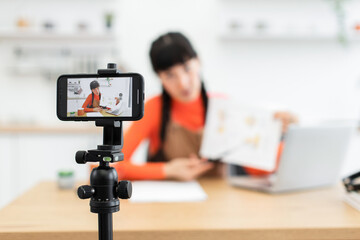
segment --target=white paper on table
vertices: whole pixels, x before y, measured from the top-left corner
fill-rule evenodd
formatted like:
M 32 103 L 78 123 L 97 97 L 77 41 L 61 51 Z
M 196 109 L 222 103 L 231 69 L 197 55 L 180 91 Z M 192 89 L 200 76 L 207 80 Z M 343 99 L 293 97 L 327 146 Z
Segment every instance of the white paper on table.
M 224 162 L 270 171 L 274 170 L 276 166 L 276 157 L 281 136 L 281 122 L 274 119 L 274 112 L 259 107 L 240 104 L 228 99 L 216 99 L 214 98 L 209 100 L 209 105 L 200 153 L 203 157 L 213 159 L 220 159 Z
M 103 115 L 99 112 L 87 112 L 86 115 L 88 117 L 103 117 Z
M 132 184 L 133 187 L 132 196 L 130 199 L 131 202 L 194 202 L 203 201 L 207 199 L 207 195 L 202 188 L 199 183 L 195 181 L 187 182 L 165 181 L 133 181 Z

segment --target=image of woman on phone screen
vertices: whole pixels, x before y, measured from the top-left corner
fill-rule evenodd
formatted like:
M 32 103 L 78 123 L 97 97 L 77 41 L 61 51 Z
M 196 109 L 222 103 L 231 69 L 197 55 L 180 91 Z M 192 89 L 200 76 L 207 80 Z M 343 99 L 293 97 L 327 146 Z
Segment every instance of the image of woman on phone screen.
M 101 95 L 100 90 L 100 85 L 98 81 L 94 80 L 90 83 L 90 88 L 91 92 L 86 99 L 82 106 L 83 109 L 84 107 L 85 112 L 99 112 L 103 109 L 100 106 Z
M 185 181 L 195 179 L 205 174 L 220 175 L 222 171 L 222 164 L 216 164 L 200 157 L 199 153 L 209 98 L 214 97 L 206 91 L 205 85 L 201 77 L 201 64 L 197 53 L 190 42 L 183 34 L 176 32 L 169 32 L 159 37 L 151 44 L 150 57 L 153 69 L 161 81 L 162 87 L 162 94 L 149 99 L 145 104 L 145 113 L 143 119 L 134 122 L 125 133 L 125 142 L 123 150 L 125 161 L 114 164 L 120 179 L 146 179 L 150 180 L 173 179 Z M 147 162 L 142 165 L 136 165 L 131 162 L 131 156 L 143 140 L 149 140 L 149 145 Z M 279 117 L 284 118 L 284 122 L 288 122 L 289 115 Z

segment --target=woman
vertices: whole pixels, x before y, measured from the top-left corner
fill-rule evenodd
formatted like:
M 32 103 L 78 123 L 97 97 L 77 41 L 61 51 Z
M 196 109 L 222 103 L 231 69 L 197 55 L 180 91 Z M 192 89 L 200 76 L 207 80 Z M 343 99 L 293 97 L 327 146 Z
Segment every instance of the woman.
M 101 95 L 100 90 L 99 91 L 100 86 L 98 81 L 95 80 L 90 83 L 91 94 L 89 94 L 82 106 L 83 109 L 84 107 L 85 112 L 99 112 L 103 109 L 100 106 Z
M 125 156 L 125 161 L 114 165 L 121 179 L 164 179 L 189 180 L 195 179 L 216 167 L 215 164 L 199 157 L 198 153 L 200 148 L 208 101 L 208 95 L 200 75 L 200 62 L 196 52 L 187 38 L 180 33 L 171 32 L 157 38 L 152 44 L 150 52 L 150 57 L 153 69 L 161 80 L 162 86 L 162 95 L 150 99 L 145 105 L 145 114 L 143 119 L 133 123 L 125 134 L 125 140 L 123 152 Z M 148 138 L 150 143 L 147 163 L 143 165 L 135 165 L 130 162 L 131 156 L 141 142 Z

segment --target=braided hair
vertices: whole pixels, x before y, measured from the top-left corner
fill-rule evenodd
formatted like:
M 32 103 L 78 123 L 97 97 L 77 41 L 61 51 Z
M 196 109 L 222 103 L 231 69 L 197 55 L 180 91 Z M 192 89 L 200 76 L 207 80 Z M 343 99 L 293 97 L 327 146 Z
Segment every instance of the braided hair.
M 169 32 L 159 37 L 152 43 L 150 51 L 150 57 L 153 69 L 157 73 L 166 70 L 175 65 L 179 64 L 183 64 L 187 61 L 194 58 L 198 57 L 196 52 L 192 46 L 189 40 L 182 34 L 178 32 Z M 168 92 L 162 87 L 162 110 L 160 136 L 161 142 L 164 142 L 165 138 L 166 128 L 167 125 L 170 120 L 171 98 Z M 208 99 L 206 90 L 203 80 L 201 83 L 201 95 L 204 108 L 204 119 L 206 116 L 207 109 L 208 103 Z

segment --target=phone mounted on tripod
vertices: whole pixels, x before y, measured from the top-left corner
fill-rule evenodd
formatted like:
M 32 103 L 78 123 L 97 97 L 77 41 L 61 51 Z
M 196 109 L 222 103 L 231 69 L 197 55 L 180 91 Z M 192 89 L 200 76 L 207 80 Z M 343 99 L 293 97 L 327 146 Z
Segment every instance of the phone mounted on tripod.
M 60 76 L 58 80 L 58 93 L 57 112 L 60 120 L 69 121 L 69 120 L 82 121 L 94 120 L 97 127 L 103 127 L 103 144 L 94 149 L 85 151 L 76 151 L 75 159 L 78 164 L 93 163 L 99 162 L 99 166 L 92 169 L 90 176 L 90 185 L 84 185 L 79 187 L 77 192 L 80 199 L 90 199 L 90 211 L 98 214 L 98 218 L 99 240 L 113 240 L 113 232 L 112 213 L 116 212 L 120 210 L 120 203 L 119 199 L 127 199 L 131 197 L 132 193 L 132 187 L 131 182 L 126 180 L 118 181 L 118 175 L 116 170 L 109 164 L 124 160 L 124 156 L 122 152 L 123 142 L 123 129 L 122 120 L 138 120 L 142 118 L 144 109 L 143 77 L 139 74 L 120 74 L 116 68 L 116 64 L 109 63 L 106 69 L 99 69 L 97 75 L 71 75 L 72 78 L 64 77 L 69 75 Z M 74 98 L 68 98 L 71 94 L 70 83 L 80 85 L 80 88 L 85 86 L 87 79 L 83 76 L 88 76 L 89 81 L 95 78 L 104 85 L 98 84 L 98 88 L 102 87 L 106 89 L 108 94 L 123 92 L 122 95 L 126 95 L 128 100 L 122 105 L 123 111 L 117 116 L 110 115 L 103 111 L 96 117 L 87 116 L 83 109 L 76 114 L 71 114 L 70 109 L 74 104 L 70 101 Z M 75 96 L 75 99 L 81 99 L 80 96 Z M 95 111 L 94 108 L 87 111 Z M 121 79 L 124 82 L 120 83 Z

